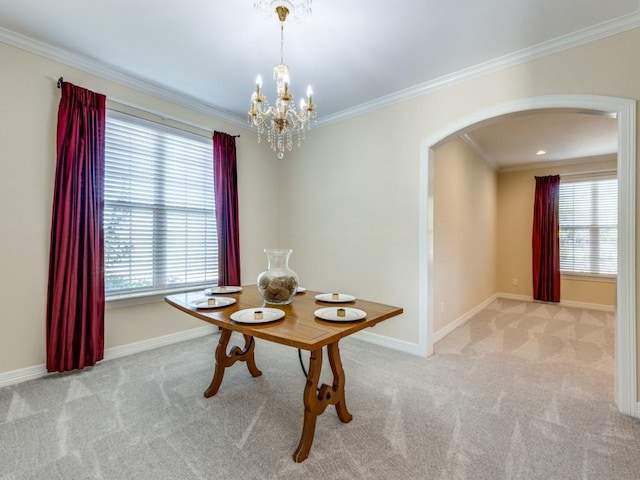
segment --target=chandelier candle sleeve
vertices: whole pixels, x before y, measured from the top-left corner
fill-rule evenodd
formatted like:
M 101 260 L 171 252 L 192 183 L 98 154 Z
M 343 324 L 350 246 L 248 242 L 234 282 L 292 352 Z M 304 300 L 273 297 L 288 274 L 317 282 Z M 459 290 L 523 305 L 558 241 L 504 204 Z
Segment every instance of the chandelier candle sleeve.
M 256 97 L 258 100 L 262 97 L 262 93 L 261 92 L 263 83 L 261 75 L 258 75 L 256 81 Z

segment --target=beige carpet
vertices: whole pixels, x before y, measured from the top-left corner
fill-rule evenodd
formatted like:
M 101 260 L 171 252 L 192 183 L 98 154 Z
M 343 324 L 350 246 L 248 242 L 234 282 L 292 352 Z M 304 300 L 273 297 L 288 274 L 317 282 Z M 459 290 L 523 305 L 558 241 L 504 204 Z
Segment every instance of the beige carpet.
M 302 465 L 291 460 L 301 432 L 303 378 L 295 350 L 258 340 L 255 358 L 264 375 L 252 379 L 244 365 L 237 364 L 228 370 L 218 395 L 206 400 L 201 394 L 209 383 L 217 334 L 100 364 L 83 372 L 51 377 L 0 389 L 0 480 L 111 479 L 453 479 L 493 480 L 500 479 L 640 479 L 640 422 L 617 412 L 613 403 L 613 316 L 607 313 L 512 301 L 498 300 L 438 344 L 435 355 L 427 360 L 349 338 L 340 343 L 346 378 L 347 404 L 354 421 L 342 425 L 331 407 L 319 418 L 311 454 Z
M 463 326 L 457 329 L 435 345 L 436 354 L 453 354 L 468 357 L 480 357 L 486 355 L 508 355 L 511 360 L 525 361 L 536 365 L 536 369 L 544 370 L 545 366 L 553 369 L 555 364 L 593 369 L 607 377 L 603 379 L 602 391 L 612 395 L 613 391 L 615 313 L 600 311 L 561 307 L 551 304 L 525 302 L 501 299 L 494 302 Z

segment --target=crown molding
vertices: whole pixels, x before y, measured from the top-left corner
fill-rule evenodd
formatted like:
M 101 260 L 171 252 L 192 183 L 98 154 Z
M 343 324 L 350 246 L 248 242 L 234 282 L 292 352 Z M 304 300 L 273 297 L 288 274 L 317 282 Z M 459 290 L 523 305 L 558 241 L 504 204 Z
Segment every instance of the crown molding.
M 143 78 L 131 75 L 95 59 L 75 54 L 67 50 L 56 47 L 0 27 L 0 41 L 35 54 L 58 62 L 136 90 L 189 109 L 196 112 L 225 121 L 240 127 L 247 128 L 246 120 L 233 113 L 205 103 L 199 99 L 176 91 Z
M 477 154 L 484 160 L 486 164 L 490 166 L 494 171 L 498 171 L 498 167 L 492 157 L 490 157 L 487 153 L 475 140 L 469 133 L 465 133 L 461 135 L 462 140 Z
M 543 161 L 526 163 L 505 167 L 498 168 L 495 170 L 499 173 L 509 173 L 532 170 L 558 167 L 574 165 L 582 165 L 592 163 L 597 163 L 617 159 L 617 153 L 613 153 L 611 154 L 605 154 L 588 157 L 573 158 L 569 159 L 552 161 Z
M 482 76 L 521 64 L 542 57 L 585 44 L 635 28 L 640 27 L 640 8 L 633 13 L 541 43 L 533 47 L 524 49 L 435 79 L 373 100 L 345 110 L 323 117 L 317 122 L 317 126 L 323 126 L 340 121 L 375 110 L 406 100 L 442 89 Z
M 316 128 L 334 123 L 438 90 L 529 61 L 635 28 L 640 27 L 640 7 L 635 12 L 534 46 L 419 84 L 321 118 L 314 124 Z M 192 110 L 230 123 L 245 128 L 247 127 L 245 119 L 234 113 L 206 103 L 196 98 L 158 84 L 148 79 L 135 76 L 117 69 L 98 60 L 76 54 L 0 27 L 0 41 L 16 47 L 100 77 L 154 96 Z

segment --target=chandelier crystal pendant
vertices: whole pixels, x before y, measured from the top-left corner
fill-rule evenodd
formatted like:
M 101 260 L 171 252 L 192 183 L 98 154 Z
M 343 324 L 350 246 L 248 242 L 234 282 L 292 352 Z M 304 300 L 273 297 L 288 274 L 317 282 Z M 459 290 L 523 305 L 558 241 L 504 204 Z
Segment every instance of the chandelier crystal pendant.
M 311 122 L 316 120 L 316 107 L 313 103 L 313 93 L 310 85 L 307 89 L 306 100 L 302 98 L 297 112 L 293 96 L 290 91 L 290 79 L 288 66 L 284 62 L 284 23 L 290 11 L 289 7 L 295 8 L 291 1 L 277 0 L 270 1 L 270 6 L 274 6 L 281 26 L 280 63 L 274 67 L 273 77 L 276 82 L 277 99 L 274 106 L 270 106 L 267 99 L 262 92 L 262 79 L 259 74 L 256 81 L 256 88 L 251 97 L 251 105 L 248 115 L 248 122 L 255 127 L 258 133 L 258 142 L 261 142 L 261 136 L 265 135 L 272 148 L 277 154 L 278 158 L 283 159 L 285 150 L 291 152 L 293 145 L 293 135 L 297 135 L 297 143 L 299 147 L 305 137 L 305 130 L 309 129 Z M 268 3 L 264 0 L 254 2 L 254 7 L 258 8 L 258 4 Z M 307 12 L 310 12 L 310 1 L 301 2 L 308 6 Z

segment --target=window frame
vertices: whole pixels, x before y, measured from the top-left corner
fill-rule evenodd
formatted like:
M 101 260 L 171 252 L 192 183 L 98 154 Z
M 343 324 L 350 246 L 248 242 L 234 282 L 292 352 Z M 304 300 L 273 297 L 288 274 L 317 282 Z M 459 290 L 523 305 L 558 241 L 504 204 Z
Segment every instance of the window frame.
M 618 253 L 618 241 L 619 231 L 618 208 L 619 186 L 616 171 L 605 171 L 596 173 L 568 175 L 561 175 L 561 180 L 560 185 L 571 183 L 580 183 L 610 180 L 614 180 L 616 185 L 615 204 L 616 216 L 616 258 Z M 618 267 L 617 258 L 615 263 L 616 273 L 608 273 L 582 272 L 570 270 L 561 270 L 560 274 L 562 278 L 572 279 L 584 281 L 591 281 L 609 283 L 615 283 L 617 280 L 617 269 Z M 560 212 L 559 214 L 559 234 L 562 230 L 562 226 L 560 220 Z M 562 266 L 562 247 L 560 247 L 560 257 Z M 559 197 L 559 204 L 562 202 Z M 594 228 L 593 225 L 589 228 Z
M 121 291 L 107 291 L 106 270 L 107 257 L 105 252 L 104 270 L 105 274 L 105 306 L 109 308 L 162 301 L 166 295 L 183 292 L 196 291 L 210 285 L 216 284 L 219 272 L 217 262 L 217 232 L 213 175 L 213 143 L 207 135 L 194 132 L 187 127 L 181 128 L 174 125 L 168 125 L 149 119 L 142 115 L 127 113 L 108 107 L 107 112 L 107 123 L 113 119 L 152 129 L 159 135 L 165 134 L 174 135 L 199 142 L 208 150 L 206 160 L 210 162 L 211 182 L 211 190 L 206 197 L 212 201 L 212 208 L 190 209 L 186 207 L 168 207 L 166 203 L 147 208 L 152 211 L 163 210 L 167 212 L 176 210 L 193 211 L 199 210 L 212 216 L 213 226 L 213 239 L 214 247 L 213 251 L 215 278 L 207 278 L 206 280 L 172 285 L 156 285 L 156 268 L 157 262 L 167 258 L 166 256 L 158 257 L 158 253 L 154 250 L 153 255 L 153 284 L 147 288 L 133 289 L 125 289 Z M 105 194 L 103 219 L 105 218 L 107 206 L 119 203 L 107 200 L 107 156 L 105 151 Z M 157 231 L 158 225 L 154 223 L 154 238 L 157 238 Z M 161 169 L 167 167 L 166 163 L 168 159 L 163 158 L 163 166 L 157 167 Z M 105 248 L 106 246 L 106 221 L 105 223 Z M 136 202 L 132 202 L 134 209 Z M 105 143 L 109 142 L 107 137 Z

